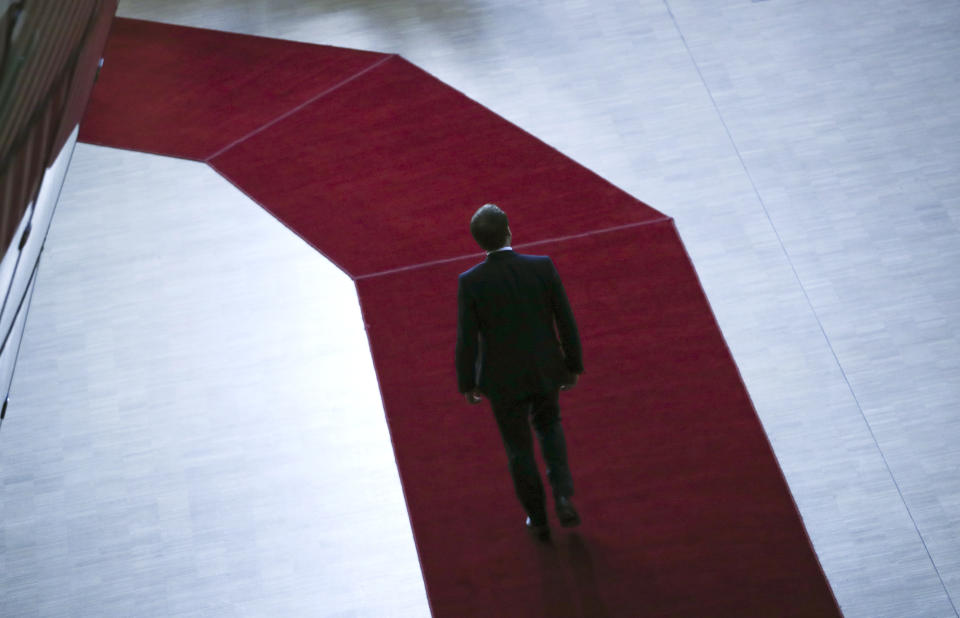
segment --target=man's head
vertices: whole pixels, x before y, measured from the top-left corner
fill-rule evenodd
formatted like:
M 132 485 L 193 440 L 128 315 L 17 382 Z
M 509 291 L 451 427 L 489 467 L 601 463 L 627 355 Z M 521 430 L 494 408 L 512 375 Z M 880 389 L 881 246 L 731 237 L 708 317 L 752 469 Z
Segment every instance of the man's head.
M 508 222 L 507 216 L 503 210 L 493 204 L 485 204 L 476 211 L 470 222 L 470 231 L 477 243 L 486 251 L 493 251 L 508 245 L 511 239 L 511 234 Z

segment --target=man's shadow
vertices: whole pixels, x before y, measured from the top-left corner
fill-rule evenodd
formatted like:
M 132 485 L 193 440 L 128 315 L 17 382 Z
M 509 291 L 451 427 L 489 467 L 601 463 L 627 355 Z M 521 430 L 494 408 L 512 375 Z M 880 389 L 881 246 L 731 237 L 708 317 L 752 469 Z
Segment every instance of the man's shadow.
M 577 533 L 571 533 L 542 544 L 538 552 L 544 576 L 542 579 L 545 614 L 552 616 L 581 616 L 593 618 L 609 618 L 610 612 L 601 594 L 596 573 L 595 558 L 589 544 Z
M 570 563 L 572 568 L 575 586 L 578 594 L 583 615 L 599 618 L 606 618 L 610 615 L 607 607 L 600 593 L 596 573 L 596 569 L 593 555 L 588 545 L 578 533 L 571 533 L 568 537 L 568 547 Z

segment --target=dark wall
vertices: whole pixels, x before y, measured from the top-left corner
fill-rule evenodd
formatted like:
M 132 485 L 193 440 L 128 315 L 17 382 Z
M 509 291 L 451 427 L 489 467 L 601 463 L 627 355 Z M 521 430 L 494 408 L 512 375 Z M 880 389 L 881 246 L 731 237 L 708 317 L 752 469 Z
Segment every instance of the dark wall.
M 2 44 L 0 71 L 0 247 L 8 248 L 14 232 L 28 205 L 36 196 L 43 173 L 59 152 L 71 130 L 79 121 L 89 95 L 99 58 L 116 6 L 116 0 L 22 0 L 9 3 L 0 21 Z
M 94 82 L 104 44 L 117 6 L 117 0 L 0 0 L 0 169 L 0 344 L 0 396 L 5 414 L 7 397 L 41 252 L 70 154 L 64 147 L 82 116 Z

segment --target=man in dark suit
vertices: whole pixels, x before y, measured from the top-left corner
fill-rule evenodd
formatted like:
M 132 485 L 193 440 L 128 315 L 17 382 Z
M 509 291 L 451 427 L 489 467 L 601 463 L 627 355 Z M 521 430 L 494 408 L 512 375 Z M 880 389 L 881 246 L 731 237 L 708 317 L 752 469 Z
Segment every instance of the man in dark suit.
M 583 370 L 577 327 L 559 276 L 549 257 L 516 254 L 510 246 L 511 234 L 506 214 L 492 203 L 481 207 L 471 219 L 470 227 L 473 237 L 487 253 L 487 259 L 459 276 L 456 360 L 459 388 L 470 405 L 480 403 L 482 394 L 489 399 L 503 440 L 516 493 L 528 515 L 526 526 L 541 539 L 549 538 L 544 488 L 534 458 L 530 421 L 537 434 L 545 461 L 559 520 L 564 527 L 577 526 L 581 520 L 571 501 L 573 492 L 558 404 L 558 392 L 574 386 Z

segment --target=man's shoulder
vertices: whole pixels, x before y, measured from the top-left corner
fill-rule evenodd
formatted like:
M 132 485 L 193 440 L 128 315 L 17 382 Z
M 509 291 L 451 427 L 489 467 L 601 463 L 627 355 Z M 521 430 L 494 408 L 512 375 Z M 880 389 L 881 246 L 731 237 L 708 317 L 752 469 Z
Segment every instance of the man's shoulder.
M 545 255 L 518 254 L 517 254 L 518 259 L 519 258 L 532 263 L 536 263 L 540 264 L 551 263 L 552 261 L 550 257 Z
M 517 259 L 523 263 L 529 268 L 539 273 L 548 272 L 553 270 L 553 262 L 549 256 L 543 255 L 517 254 Z
M 476 264 L 467 270 L 459 274 L 458 277 L 461 280 L 468 280 L 475 277 L 479 273 L 485 262 L 481 262 Z
M 541 255 L 522 254 L 513 252 L 506 259 L 515 263 L 519 262 L 537 268 L 552 268 L 552 261 L 549 256 Z M 490 260 L 488 259 L 473 266 L 459 275 L 460 281 L 469 281 L 483 278 L 485 273 L 489 275 L 498 271 L 494 268 Z

